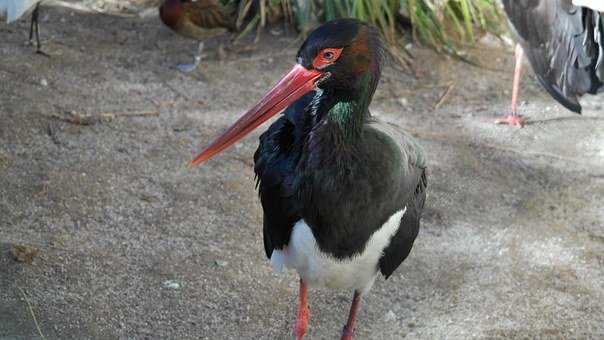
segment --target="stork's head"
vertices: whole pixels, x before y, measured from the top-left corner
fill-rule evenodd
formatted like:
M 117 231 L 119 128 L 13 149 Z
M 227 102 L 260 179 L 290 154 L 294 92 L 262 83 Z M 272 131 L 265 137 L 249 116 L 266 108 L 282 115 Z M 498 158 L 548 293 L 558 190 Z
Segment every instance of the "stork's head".
M 353 19 L 339 19 L 327 23 L 314 30 L 303 44 L 297 55 L 297 62 L 306 69 L 316 71 L 324 74 L 316 85 L 329 96 L 342 97 L 358 96 L 362 93 L 368 92 L 369 97 L 373 94 L 381 73 L 381 65 L 383 57 L 383 47 L 376 28 L 360 21 Z
M 324 24 L 313 31 L 306 40 L 298 52 L 296 65 L 250 110 L 213 142 L 192 161 L 190 165 L 197 165 L 219 153 L 249 133 L 271 117 L 280 112 L 309 92 L 314 91 L 318 102 L 346 102 L 355 101 L 366 109 L 375 91 L 380 76 L 383 51 L 378 32 L 374 27 L 354 19 L 338 19 Z

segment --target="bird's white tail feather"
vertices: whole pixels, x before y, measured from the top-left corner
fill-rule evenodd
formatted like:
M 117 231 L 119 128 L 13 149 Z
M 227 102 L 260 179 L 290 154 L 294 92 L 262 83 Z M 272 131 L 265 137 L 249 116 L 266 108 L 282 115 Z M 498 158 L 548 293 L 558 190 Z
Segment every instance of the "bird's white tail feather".
M 596 11 L 604 12 L 604 0 L 574 0 L 572 1 L 575 6 L 580 6 L 589 8 Z

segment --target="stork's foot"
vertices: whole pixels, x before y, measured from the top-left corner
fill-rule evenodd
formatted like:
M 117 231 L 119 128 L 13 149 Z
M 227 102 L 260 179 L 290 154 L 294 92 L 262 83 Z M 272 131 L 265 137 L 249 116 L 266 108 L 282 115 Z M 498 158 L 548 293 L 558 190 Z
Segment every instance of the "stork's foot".
M 522 128 L 525 123 L 525 119 L 522 117 L 524 116 L 511 114 L 502 119 L 498 119 L 494 122 L 497 124 L 504 124 L 520 128 Z
M 49 58 L 52 56 L 46 52 L 45 53 L 42 49 L 42 45 L 38 37 L 35 42 L 33 37 L 29 37 L 31 38 L 29 40 L 25 42 L 25 45 L 34 47 L 35 45 L 36 49 L 35 53 L 42 56 Z
M 40 49 L 37 49 L 35 53 L 42 56 L 49 58 L 51 57 L 51 55 L 45 52 Z
M 353 340 L 354 333 L 354 329 L 349 329 L 346 325 L 343 329 L 342 333 L 341 340 Z

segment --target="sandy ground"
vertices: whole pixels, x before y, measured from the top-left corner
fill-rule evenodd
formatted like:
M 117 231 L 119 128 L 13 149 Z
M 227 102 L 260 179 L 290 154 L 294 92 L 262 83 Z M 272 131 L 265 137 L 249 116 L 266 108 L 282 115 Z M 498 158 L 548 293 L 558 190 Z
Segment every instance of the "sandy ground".
M 211 42 L 205 64 L 196 72 L 185 75 L 174 70 L 174 64 L 189 61 L 196 43 L 176 36 L 154 19 L 135 19 L 73 14 L 57 8 L 42 13 L 44 46 L 51 58 L 37 55 L 25 44 L 27 21 L 0 27 L 0 339 L 41 339 L 35 322 L 46 339 L 289 339 L 298 288 L 295 274 L 274 275 L 264 257 L 261 233 L 261 209 L 254 188 L 252 157 L 260 130 L 203 167 L 187 170 L 184 165 L 196 152 L 257 99 L 292 65 L 298 42 L 283 36 L 265 36 L 254 51 L 219 55 Z M 363 304 L 357 339 L 604 339 L 604 97 L 584 99 L 584 116 L 572 115 L 542 93 L 530 73 L 523 79 L 522 110 L 532 122 L 522 130 L 492 124 L 494 118 L 507 111 L 513 63 L 511 51 L 490 44 L 473 53 L 496 70 L 489 71 L 439 57 L 426 50 L 414 50 L 423 75 L 419 80 L 388 67 L 371 109 L 377 116 L 405 127 L 420 139 L 429 156 L 429 197 L 422 229 L 410 257 L 389 280 L 379 279 Z M 312 290 L 309 339 L 337 339 L 345 319 L 352 291 Z M 38 250 L 31 264 L 14 260 L 13 246 L 26 244 Z M 72 113 L 91 116 L 82 125 L 66 122 Z M 434 109 L 445 92 L 447 97 Z

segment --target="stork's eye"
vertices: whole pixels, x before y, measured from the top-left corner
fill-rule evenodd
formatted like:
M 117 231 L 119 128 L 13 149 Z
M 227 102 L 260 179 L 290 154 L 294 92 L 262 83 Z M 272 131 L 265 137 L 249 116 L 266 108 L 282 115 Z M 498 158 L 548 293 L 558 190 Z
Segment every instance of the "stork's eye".
M 315 58 L 313 62 L 313 67 L 316 69 L 321 69 L 335 62 L 340 56 L 342 52 L 342 48 L 327 48 L 320 51 Z

